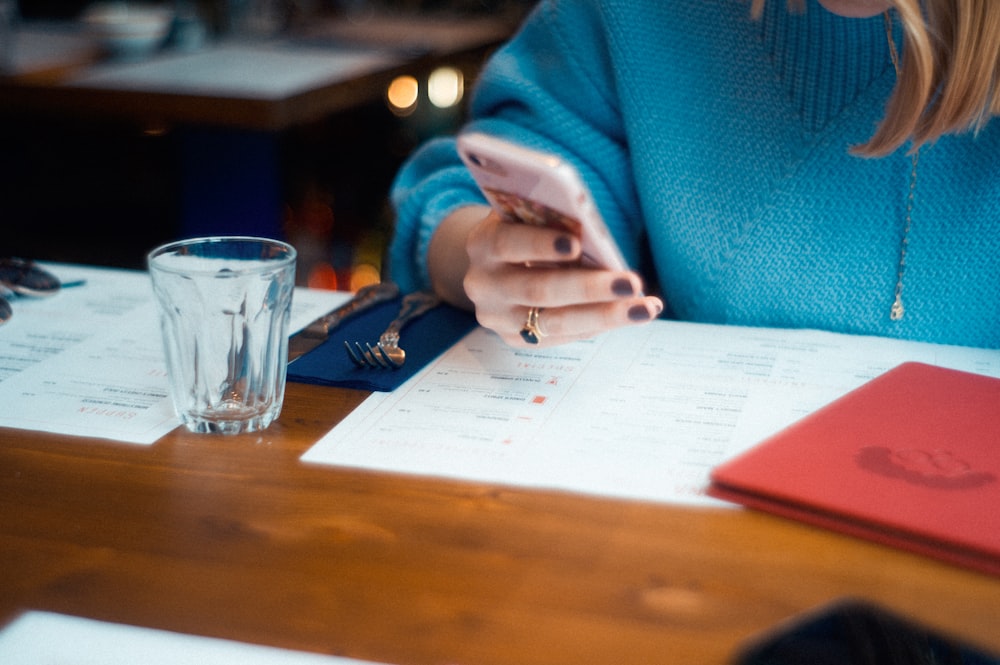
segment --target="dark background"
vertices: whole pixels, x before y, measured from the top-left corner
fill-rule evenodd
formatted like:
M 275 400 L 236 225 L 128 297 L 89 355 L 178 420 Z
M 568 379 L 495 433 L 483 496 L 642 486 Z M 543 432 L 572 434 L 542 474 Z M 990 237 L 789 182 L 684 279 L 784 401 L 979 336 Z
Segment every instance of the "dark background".
M 0 100 L 0 256 L 144 269 L 146 252 L 164 241 L 201 234 L 202 230 L 181 219 L 184 197 L 198 196 L 183 187 L 200 181 L 181 171 L 192 149 L 212 150 L 231 130 L 210 127 L 146 126 L 120 119 L 20 113 L 5 107 Z M 282 237 L 295 243 L 303 260 L 327 262 L 341 276 L 361 259 L 382 270 L 381 257 L 393 226 L 386 195 L 396 170 L 415 147 L 432 136 L 455 131 L 465 115 L 465 105 L 442 111 L 423 101 L 411 115 L 397 117 L 381 99 L 308 124 L 277 132 L 240 132 L 239 149 L 259 143 L 274 154 L 281 181 L 280 217 L 269 230 L 249 221 L 246 228 L 232 231 Z M 355 0 L 321 7 L 327 11 L 450 12 L 468 14 L 504 12 L 519 18 L 532 5 L 526 0 L 468 0 L 372 3 Z M 19 11 L 24 20 L 68 19 L 78 15 L 88 3 L 77 0 L 20 0 Z M 218 6 L 203 4 L 203 12 L 224 12 Z M 467 77 L 465 103 L 474 82 Z M 300 283 L 308 278 L 300 269 Z

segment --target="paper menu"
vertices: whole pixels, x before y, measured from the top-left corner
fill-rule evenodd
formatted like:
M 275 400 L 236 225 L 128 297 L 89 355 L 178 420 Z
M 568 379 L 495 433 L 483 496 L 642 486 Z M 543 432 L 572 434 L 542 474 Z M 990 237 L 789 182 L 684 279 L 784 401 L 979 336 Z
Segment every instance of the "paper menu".
M 147 272 L 55 264 L 46 266 L 64 282 L 84 281 L 82 285 L 66 288 L 48 298 L 17 298 L 12 301 L 14 316 L 0 328 L 0 426 L 100 438 L 136 444 L 150 444 L 179 425 L 169 396 L 158 317 Z M 344 301 L 349 294 L 297 288 L 293 300 L 291 330 L 296 330 Z
M 0 661 L 7 665 L 132 665 L 137 662 L 146 665 L 169 665 L 203 663 L 238 663 L 242 665 L 377 665 L 366 661 L 289 650 L 113 623 L 41 611 L 31 611 L 22 615 L 0 632 Z
M 779 330 L 658 321 L 650 325 L 617 330 L 594 340 L 538 351 L 513 349 L 485 330 L 476 330 L 392 394 L 374 394 L 302 457 L 307 462 L 580 492 L 611 497 L 700 505 L 722 505 L 704 494 L 711 468 L 813 410 L 904 361 L 914 360 L 1000 377 L 1000 352 L 804 330 Z

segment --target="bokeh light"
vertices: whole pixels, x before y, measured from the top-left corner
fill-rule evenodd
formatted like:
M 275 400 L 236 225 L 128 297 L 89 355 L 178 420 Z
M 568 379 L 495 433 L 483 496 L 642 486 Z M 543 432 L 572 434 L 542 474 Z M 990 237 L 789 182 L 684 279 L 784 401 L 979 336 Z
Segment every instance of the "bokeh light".
M 433 105 L 439 108 L 449 108 L 458 104 L 462 99 L 464 92 L 464 78 L 461 71 L 452 67 L 439 67 L 432 72 L 428 79 L 428 98 Z
M 419 93 L 419 84 L 415 76 L 405 75 L 396 78 L 389 84 L 386 95 L 388 106 L 393 113 L 400 116 L 408 115 L 416 109 Z

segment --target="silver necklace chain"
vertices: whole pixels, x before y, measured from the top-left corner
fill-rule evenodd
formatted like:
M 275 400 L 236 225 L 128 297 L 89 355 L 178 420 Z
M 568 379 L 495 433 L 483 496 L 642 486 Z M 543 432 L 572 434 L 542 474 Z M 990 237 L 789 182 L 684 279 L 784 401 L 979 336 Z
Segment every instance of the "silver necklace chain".
M 919 148 L 911 154 L 911 169 L 906 204 L 902 238 L 900 244 L 897 278 L 894 294 L 894 299 L 890 309 L 890 320 L 897 321 L 902 319 L 905 313 L 902 296 L 909 237 L 912 224 L 912 214 L 914 206 L 920 150 Z M 892 63 L 898 80 L 900 69 L 899 58 L 893 35 L 893 26 L 891 17 L 888 11 L 884 13 L 885 26 Z
M 902 319 L 905 313 L 902 298 L 904 273 L 906 268 L 906 258 L 910 231 L 912 224 L 912 217 L 917 179 L 917 173 L 920 154 L 919 150 L 912 153 L 912 162 L 903 231 L 903 235 L 900 245 L 897 279 L 894 296 L 894 300 L 890 310 L 890 320 L 897 321 Z

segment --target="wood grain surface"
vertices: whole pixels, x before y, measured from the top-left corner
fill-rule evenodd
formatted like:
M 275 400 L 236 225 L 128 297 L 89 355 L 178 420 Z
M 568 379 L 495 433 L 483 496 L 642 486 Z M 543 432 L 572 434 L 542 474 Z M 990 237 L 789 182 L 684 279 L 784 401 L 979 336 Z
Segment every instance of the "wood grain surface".
M 304 464 L 298 457 L 364 398 L 365 393 L 289 383 L 284 414 L 265 433 L 226 437 L 175 431 L 150 447 L 0 428 L 0 620 L 7 621 L 26 609 L 41 609 L 130 624 L 403 665 L 523 665 L 677 663 L 728 663 L 743 641 L 800 612 L 848 596 L 870 599 L 953 635 L 1000 653 L 1000 580 L 921 557 L 782 519 L 743 510 L 694 509 Z

